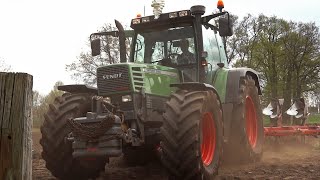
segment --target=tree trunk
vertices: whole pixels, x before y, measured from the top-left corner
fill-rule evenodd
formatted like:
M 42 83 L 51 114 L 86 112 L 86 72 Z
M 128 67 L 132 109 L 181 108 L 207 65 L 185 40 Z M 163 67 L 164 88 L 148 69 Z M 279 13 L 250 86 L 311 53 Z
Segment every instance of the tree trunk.
M 289 124 L 290 122 L 290 116 L 285 113 L 286 110 L 288 110 L 291 104 L 292 94 L 292 65 L 289 65 L 289 70 L 287 72 L 287 76 L 284 90 L 283 95 L 284 99 L 284 103 L 282 108 L 283 116 L 283 123 L 285 124 Z
M 297 70 L 296 75 L 296 96 L 294 97 L 299 98 L 300 98 L 302 93 L 301 91 L 302 87 L 300 86 L 302 86 L 300 81 L 302 80 L 299 78 L 299 74 L 300 74 L 299 70 L 297 68 L 296 72 Z
M 276 60 L 274 56 L 274 54 L 272 54 L 272 60 L 271 58 L 272 65 L 271 70 L 272 74 L 270 75 L 271 83 L 270 81 L 271 87 L 271 95 L 273 98 L 277 98 L 278 96 L 278 77 L 277 73 Z M 270 52 L 273 53 L 275 52 Z
M 0 72 L 0 160 L 0 180 L 32 180 L 32 138 L 31 134 L 32 128 L 32 119 L 31 115 L 32 99 L 32 76 L 24 73 L 6 73 Z

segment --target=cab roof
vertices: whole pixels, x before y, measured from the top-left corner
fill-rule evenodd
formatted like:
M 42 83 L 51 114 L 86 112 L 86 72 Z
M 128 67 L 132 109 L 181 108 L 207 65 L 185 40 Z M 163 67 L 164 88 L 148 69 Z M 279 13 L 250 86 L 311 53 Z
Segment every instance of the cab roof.
M 131 28 L 137 31 L 150 31 L 168 28 L 180 26 L 191 26 L 194 18 L 191 14 L 190 10 L 180 10 L 182 11 L 177 11 L 166 13 L 161 14 L 159 18 L 157 20 L 154 15 L 151 16 L 139 17 L 132 19 L 131 24 Z

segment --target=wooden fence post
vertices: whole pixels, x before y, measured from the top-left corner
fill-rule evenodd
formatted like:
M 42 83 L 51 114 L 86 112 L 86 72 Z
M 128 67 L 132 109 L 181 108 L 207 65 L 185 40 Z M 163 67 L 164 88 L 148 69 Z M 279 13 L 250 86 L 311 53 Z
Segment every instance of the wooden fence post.
M 31 180 L 32 178 L 32 122 L 31 112 L 32 102 L 32 93 L 33 77 L 25 73 L 8 73 L 0 72 L 0 180 Z

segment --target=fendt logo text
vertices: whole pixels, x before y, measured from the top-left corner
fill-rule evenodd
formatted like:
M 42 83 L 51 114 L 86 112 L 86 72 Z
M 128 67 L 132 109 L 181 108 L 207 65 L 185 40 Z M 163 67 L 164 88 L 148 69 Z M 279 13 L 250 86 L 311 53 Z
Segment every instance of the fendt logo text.
M 118 74 L 104 75 L 103 74 L 103 79 L 108 79 L 106 80 L 110 79 L 114 79 L 121 78 L 122 77 L 122 73 L 116 73 Z

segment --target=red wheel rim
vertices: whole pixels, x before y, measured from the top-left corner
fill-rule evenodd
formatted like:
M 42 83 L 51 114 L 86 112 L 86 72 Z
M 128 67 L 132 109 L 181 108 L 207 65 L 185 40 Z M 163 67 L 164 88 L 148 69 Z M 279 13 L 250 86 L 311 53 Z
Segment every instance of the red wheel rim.
M 216 144 L 216 130 L 212 113 L 207 112 L 207 113 L 204 114 L 202 118 L 202 136 L 201 149 L 201 153 L 202 161 L 204 165 L 209 166 L 212 161 L 214 157 Z
M 253 146 L 253 149 L 256 145 L 257 141 L 257 121 L 256 110 L 253 102 L 251 97 L 249 96 L 247 96 L 246 99 L 246 131 L 249 142 L 252 148 Z

